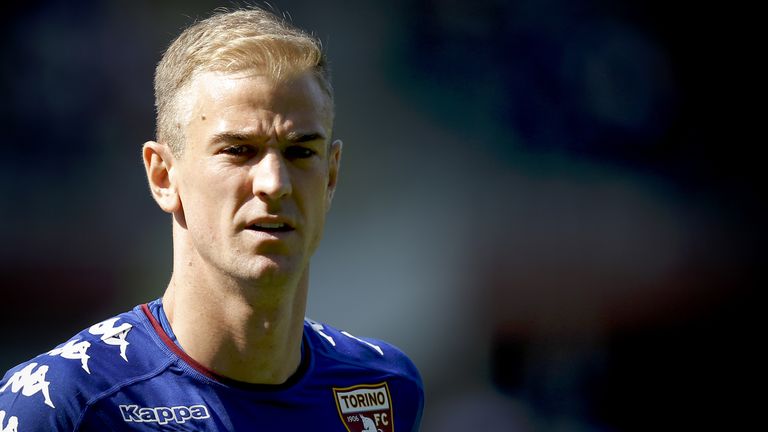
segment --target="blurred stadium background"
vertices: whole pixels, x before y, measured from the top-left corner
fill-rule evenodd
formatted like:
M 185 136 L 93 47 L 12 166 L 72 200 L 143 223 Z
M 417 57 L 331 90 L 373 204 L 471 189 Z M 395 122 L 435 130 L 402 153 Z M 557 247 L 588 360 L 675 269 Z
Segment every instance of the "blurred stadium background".
M 762 163 L 748 126 L 756 124 L 748 100 L 756 101 L 752 14 L 736 2 L 698 3 L 628 0 L 459 1 L 455 0 L 329 1 L 283 0 L 274 4 L 324 40 L 333 68 L 338 112 L 335 135 L 345 140 L 341 182 L 323 242 L 314 262 L 308 314 L 357 334 L 387 339 L 407 351 L 421 369 L 428 393 L 422 431 L 611 431 L 686 430 L 707 425 L 739 430 L 757 415 L 757 401 L 747 391 L 763 392 L 757 358 L 759 303 L 765 211 L 764 188 L 758 186 Z M 183 26 L 225 2 L 200 1 L 34 1 L 1 5 L 0 195 L 0 369 L 4 370 L 36 353 L 48 350 L 86 325 L 161 295 L 171 264 L 170 224 L 148 195 L 139 153 L 140 144 L 153 137 L 152 74 L 164 48 Z

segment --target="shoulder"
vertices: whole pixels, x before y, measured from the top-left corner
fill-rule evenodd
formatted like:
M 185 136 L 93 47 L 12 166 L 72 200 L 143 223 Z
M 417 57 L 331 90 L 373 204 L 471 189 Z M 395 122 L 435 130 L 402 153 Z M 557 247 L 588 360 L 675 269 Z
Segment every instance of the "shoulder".
M 395 346 L 381 340 L 357 336 L 326 324 L 306 319 L 305 330 L 311 343 L 316 372 L 327 374 L 324 378 L 329 381 L 346 384 L 340 388 L 333 387 L 340 406 L 348 403 L 348 408 L 357 413 L 354 403 L 362 398 L 381 395 L 381 401 L 397 413 L 394 424 L 398 430 L 414 431 L 418 430 L 424 406 L 424 386 L 418 370 L 409 357 Z M 391 410 L 388 415 L 392 416 Z
M 161 360 L 145 354 L 159 351 L 148 345 L 154 343 L 148 335 L 148 331 L 138 308 L 90 326 L 56 347 L 10 369 L 0 381 L 0 411 L 5 417 L 6 425 L 0 424 L 0 430 L 14 422 L 26 430 L 72 430 L 88 404 L 110 389 L 147 372 L 159 364 Z
M 412 382 L 420 388 L 423 388 L 422 380 L 416 366 L 407 355 L 394 345 L 378 339 L 357 336 L 324 323 L 319 322 L 306 318 L 305 327 L 313 344 L 314 352 L 354 368 L 373 370 L 386 374 L 394 375 Z

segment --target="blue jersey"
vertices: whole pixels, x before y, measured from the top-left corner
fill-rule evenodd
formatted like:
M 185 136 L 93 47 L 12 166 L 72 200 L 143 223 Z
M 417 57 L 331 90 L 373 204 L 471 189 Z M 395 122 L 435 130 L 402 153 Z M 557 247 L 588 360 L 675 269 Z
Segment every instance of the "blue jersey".
M 90 327 L 54 349 L 9 370 L 0 382 L 0 432 L 57 431 L 123 431 L 148 430 L 181 431 L 290 431 L 409 432 L 418 430 L 423 404 L 423 386 L 416 367 L 401 351 L 381 341 L 364 339 L 308 319 L 304 323 L 301 366 L 289 380 L 279 385 L 247 384 L 216 375 L 186 355 L 176 341 L 160 302 L 156 300 Z

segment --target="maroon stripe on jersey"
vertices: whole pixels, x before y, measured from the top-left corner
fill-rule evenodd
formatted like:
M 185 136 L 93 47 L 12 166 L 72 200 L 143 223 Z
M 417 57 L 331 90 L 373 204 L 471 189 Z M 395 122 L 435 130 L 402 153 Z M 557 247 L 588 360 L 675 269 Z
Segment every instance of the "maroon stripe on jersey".
M 188 355 L 171 339 L 151 312 L 147 304 L 146 303 L 141 305 L 142 310 L 150 321 L 156 332 L 161 339 L 166 345 L 170 349 L 179 357 L 197 371 L 209 378 L 218 381 L 228 381 L 227 378 L 217 374 L 196 361 Z

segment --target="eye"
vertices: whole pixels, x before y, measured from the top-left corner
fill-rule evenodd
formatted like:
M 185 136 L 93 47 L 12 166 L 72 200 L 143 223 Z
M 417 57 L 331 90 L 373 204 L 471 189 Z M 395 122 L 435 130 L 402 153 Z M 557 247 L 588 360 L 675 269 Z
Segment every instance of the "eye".
M 297 159 L 305 159 L 313 156 L 317 153 L 310 148 L 302 146 L 294 145 L 288 147 L 284 150 L 284 154 L 286 158 L 290 160 Z
M 256 151 L 252 147 L 243 145 L 235 145 L 224 148 L 220 152 L 228 155 L 235 156 L 239 157 L 248 156 L 254 153 Z

